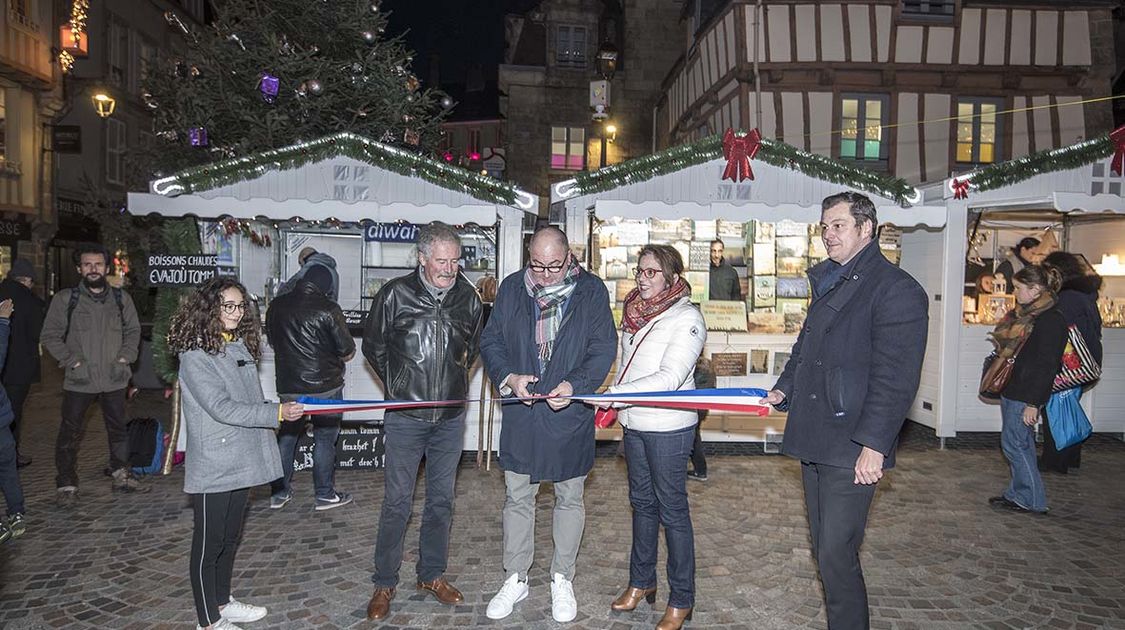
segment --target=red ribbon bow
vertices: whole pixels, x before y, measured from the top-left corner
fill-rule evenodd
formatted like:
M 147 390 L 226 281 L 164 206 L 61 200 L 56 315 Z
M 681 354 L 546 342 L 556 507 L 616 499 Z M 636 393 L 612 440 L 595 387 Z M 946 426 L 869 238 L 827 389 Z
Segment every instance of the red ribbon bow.
M 1109 137 L 1116 147 L 1111 162 L 1111 171 L 1117 175 L 1121 175 L 1125 166 L 1125 124 L 1110 133 Z
M 967 199 L 969 187 L 969 180 L 954 179 L 952 183 L 954 194 L 953 199 Z
M 727 128 L 723 138 L 723 154 L 727 162 L 722 178 L 737 182 L 747 179 L 753 180 L 754 176 L 749 161 L 755 157 L 760 148 L 762 138 L 760 132 L 755 128 L 747 134 L 736 134 L 733 129 Z

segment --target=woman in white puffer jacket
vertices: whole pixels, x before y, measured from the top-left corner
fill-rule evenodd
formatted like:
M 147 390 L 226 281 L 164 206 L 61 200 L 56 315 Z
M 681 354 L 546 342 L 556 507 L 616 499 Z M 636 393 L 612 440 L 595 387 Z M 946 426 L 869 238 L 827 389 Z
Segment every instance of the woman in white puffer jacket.
M 656 561 L 660 525 L 664 526 L 668 551 L 669 600 L 657 630 L 678 630 L 690 616 L 694 603 L 694 541 L 686 487 L 687 462 L 693 447 L 697 411 L 633 406 L 621 408 L 618 417 L 624 429 L 624 448 L 627 465 L 633 530 L 629 587 L 610 605 L 614 611 L 634 610 L 642 598 L 654 604 L 656 592 Z M 646 392 L 694 389 L 693 369 L 706 341 L 706 329 L 701 312 L 690 302 L 691 287 L 683 280 L 683 263 L 679 252 L 668 245 L 648 245 L 641 249 L 636 275 L 638 286 L 626 297 L 621 338 L 621 359 L 618 382 L 607 390 L 611 393 Z

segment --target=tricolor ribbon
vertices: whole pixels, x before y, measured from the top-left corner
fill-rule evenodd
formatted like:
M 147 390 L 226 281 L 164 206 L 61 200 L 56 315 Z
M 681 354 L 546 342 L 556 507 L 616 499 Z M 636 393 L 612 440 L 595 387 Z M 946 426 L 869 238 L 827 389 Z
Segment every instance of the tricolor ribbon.
M 747 179 L 753 180 L 754 176 L 749 162 L 755 157 L 761 146 L 762 137 L 758 129 L 754 129 L 747 133 L 737 133 L 729 127 L 724 134 L 722 143 L 724 159 L 728 161 L 721 178 L 737 182 Z
M 1121 175 L 1125 166 L 1125 124 L 1110 133 L 1109 137 L 1114 144 L 1114 153 L 1111 162 L 1111 171 L 1117 175 Z
M 761 401 L 767 391 L 756 388 L 717 388 L 711 389 L 681 390 L 608 394 L 586 394 L 564 397 L 573 400 L 595 404 L 606 402 L 625 405 L 692 410 L 727 411 L 763 416 L 769 414 L 769 406 Z M 476 399 L 428 401 L 364 400 L 336 400 L 301 397 L 297 401 L 305 406 L 305 413 L 313 415 L 371 410 L 394 410 L 406 408 L 433 407 L 462 405 L 471 402 L 480 402 Z M 514 397 L 499 399 L 502 403 L 546 400 L 546 395 L 523 398 Z

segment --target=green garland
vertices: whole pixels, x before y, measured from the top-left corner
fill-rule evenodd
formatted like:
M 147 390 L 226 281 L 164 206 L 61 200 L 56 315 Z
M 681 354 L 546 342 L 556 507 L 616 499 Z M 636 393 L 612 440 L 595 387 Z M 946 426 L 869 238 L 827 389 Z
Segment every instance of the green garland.
M 345 131 L 315 140 L 183 170 L 159 181 L 162 189 L 178 185 L 177 193 L 185 194 L 224 186 L 255 178 L 268 171 L 288 170 L 335 157 L 348 157 L 410 177 L 418 177 L 449 190 L 466 193 L 483 200 L 513 206 L 519 190 L 513 185 L 423 156 L 403 149 L 379 143 Z
M 161 287 L 157 291 L 154 322 L 152 334 L 152 347 L 155 372 L 163 381 L 170 384 L 176 382 L 178 371 L 178 362 L 167 346 L 167 335 L 172 317 L 179 306 L 182 297 L 193 289 L 185 288 Z M 166 219 L 160 227 L 165 247 L 165 252 L 169 254 L 198 254 L 203 252 L 195 219 Z
M 764 138 L 755 159 L 782 168 L 792 168 L 812 177 L 855 188 L 894 200 L 901 205 L 908 205 L 916 190 L 904 180 L 884 175 L 819 155 L 806 152 L 784 143 Z M 596 171 L 582 172 L 575 177 L 577 194 L 588 194 L 602 192 L 627 184 L 636 183 L 720 158 L 723 154 L 721 137 L 716 134 L 692 143 L 676 146 L 663 151 L 605 167 Z
M 1063 148 L 1041 151 L 1002 163 L 990 165 L 972 173 L 970 179 L 970 190 L 985 191 L 1013 185 L 1039 174 L 1077 168 L 1102 160 L 1114 154 L 1115 147 L 1108 134 L 1093 139 Z

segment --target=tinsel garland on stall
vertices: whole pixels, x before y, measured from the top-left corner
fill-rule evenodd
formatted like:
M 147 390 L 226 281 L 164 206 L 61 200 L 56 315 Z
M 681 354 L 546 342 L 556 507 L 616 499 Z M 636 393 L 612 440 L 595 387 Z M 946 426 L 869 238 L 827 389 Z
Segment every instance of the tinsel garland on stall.
M 1114 154 L 1116 145 L 1107 134 L 1093 139 L 1063 148 L 1041 151 L 1005 162 L 994 164 L 973 172 L 967 176 L 970 191 L 986 191 L 1013 185 L 1037 175 L 1044 173 L 1077 168 L 1102 160 Z
M 161 287 L 157 291 L 152 339 L 152 347 L 155 373 L 165 382 L 171 384 L 177 380 L 178 362 L 176 357 L 170 353 L 167 343 L 167 335 L 172 317 L 179 306 L 182 297 L 194 289 L 190 288 Z M 200 254 L 202 251 L 197 224 L 194 219 L 166 219 L 160 228 L 167 254 Z
M 776 140 L 763 139 L 755 159 L 780 168 L 791 168 L 812 177 L 852 187 L 906 204 L 915 191 L 906 181 L 840 162 L 827 157 L 806 152 Z M 723 157 L 722 137 L 716 134 L 692 143 L 676 146 L 657 153 L 633 159 L 594 171 L 579 173 L 575 178 L 575 189 L 578 194 L 603 192 L 623 185 L 641 182 Z
M 157 182 L 159 190 L 173 190 L 178 194 L 211 189 L 255 178 L 269 171 L 288 170 L 335 157 L 348 157 L 384 168 L 408 177 L 418 177 L 444 188 L 469 194 L 479 199 L 511 205 L 516 201 L 515 186 L 405 150 L 347 132 L 342 132 L 322 138 L 250 155 L 186 169 Z

